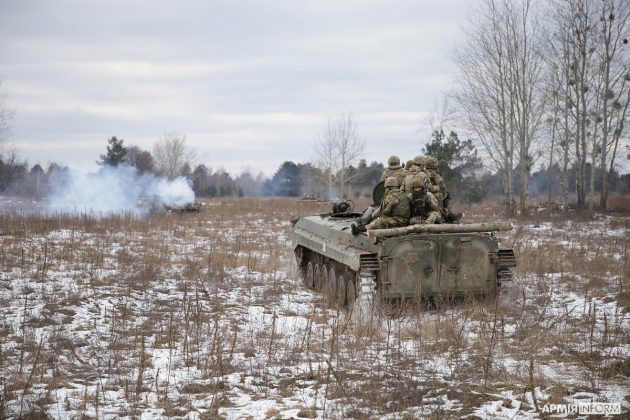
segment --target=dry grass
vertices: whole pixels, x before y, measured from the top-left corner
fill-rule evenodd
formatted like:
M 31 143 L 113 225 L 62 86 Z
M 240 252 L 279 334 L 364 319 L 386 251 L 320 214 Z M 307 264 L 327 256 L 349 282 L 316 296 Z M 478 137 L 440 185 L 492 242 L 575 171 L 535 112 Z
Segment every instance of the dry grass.
M 94 218 L 82 216 L 1 215 L 0 294 L 0 418 L 45 414 L 54 417 L 163 415 L 213 418 L 218 416 L 327 417 L 457 418 L 479 412 L 494 400 L 501 403 L 496 415 L 532 414 L 547 402 L 566 402 L 581 393 L 610 402 L 609 389 L 630 393 L 627 385 L 630 348 L 630 265 L 628 256 L 630 219 L 602 217 L 566 222 L 558 218 L 546 223 L 541 216 L 515 221 L 516 229 L 503 238 L 504 245 L 514 247 L 519 262 L 514 283 L 506 286 L 497 300 L 471 300 L 430 310 L 421 301 L 361 313 L 325 307 L 322 296 L 303 287 L 297 276 L 290 243 L 290 216 L 326 211 L 323 204 L 285 199 L 227 199 L 208 201 L 200 214 L 159 214 L 143 220 L 125 216 Z M 483 220 L 484 215 L 469 213 L 467 221 Z
M 630 213 L 630 196 L 618 194 L 619 195 L 614 195 L 609 198 L 608 203 L 608 209 L 612 211 L 619 212 L 627 214 Z

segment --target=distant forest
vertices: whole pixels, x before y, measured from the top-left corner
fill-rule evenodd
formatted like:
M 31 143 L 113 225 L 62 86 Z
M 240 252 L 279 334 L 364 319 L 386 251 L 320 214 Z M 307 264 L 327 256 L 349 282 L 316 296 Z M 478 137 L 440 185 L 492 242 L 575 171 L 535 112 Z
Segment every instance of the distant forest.
M 246 171 L 235 177 L 221 169 L 214 171 L 204 164 L 199 164 L 193 169 L 185 165 L 179 176 L 186 177 L 198 197 L 214 197 L 273 196 L 298 197 L 312 193 L 317 194 L 323 199 L 339 199 L 338 195 L 328 197 L 327 180 L 321 170 L 308 163 L 297 163 L 290 161 L 284 161 L 270 178 L 260 173 L 255 175 Z M 38 164 L 29 167 L 25 162 L 0 160 L 0 193 L 36 197 L 44 194 L 49 180 L 58 171 L 68 171 L 67 167 L 54 163 L 45 168 Z M 477 168 L 474 174 L 466 174 L 460 165 L 442 171 L 455 200 L 462 202 L 478 202 L 487 197 L 501 196 L 503 192 L 500 174 L 486 172 L 483 166 Z M 347 198 L 369 197 L 384 169 L 383 163 L 360 160 L 357 166 L 350 166 L 347 170 Z M 533 172 L 529 181 L 529 197 L 547 197 L 550 178 L 553 197 L 561 194 L 561 169 L 554 164 L 549 172 L 546 167 Z M 615 171 L 609 173 L 609 186 L 611 191 L 623 194 L 630 194 L 630 174 L 621 175 Z M 571 191 L 575 193 L 575 181 L 576 171 L 573 167 L 569 172 Z M 595 182 L 596 192 L 600 187 L 599 178 Z
M 300 197 L 306 194 L 316 194 L 320 199 L 334 200 L 349 198 L 370 197 L 374 186 L 378 183 L 385 168 L 381 162 L 368 162 L 364 159 L 357 159 L 358 163 L 339 167 L 333 171 L 325 166 L 308 163 L 283 162 L 271 177 L 246 171 L 237 176 L 231 175 L 221 167 L 215 170 L 201 163 L 191 166 L 195 153 L 186 146 L 185 137 L 177 134 L 169 134 L 161 138 L 155 145 L 152 152 L 133 146 L 125 146 L 123 140 L 113 136 L 107 142 L 106 151 L 96 163 L 102 166 L 128 165 L 135 168 L 139 175 L 150 174 L 171 179 L 185 177 L 197 197 L 274 197 Z M 447 135 L 442 128 L 433 132 L 431 140 L 422 148 L 421 154 L 438 158 L 440 172 L 454 200 L 460 203 L 481 202 L 484 198 L 504 195 L 505 173 L 489 170 L 488 163 L 478 156 L 477 150 L 472 140 L 461 140 L 453 130 Z M 65 178 L 59 173 L 70 170 L 66 167 L 52 162 L 45 170 L 39 163 L 31 167 L 14 152 L 0 153 L 0 193 L 32 197 L 46 196 L 49 187 Z M 554 162 L 549 168 L 543 166 L 529 175 L 527 197 L 544 197 L 551 201 L 559 202 L 562 195 L 565 170 Z M 621 175 L 614 169 L 608 172 L 607 186 L 610 192 L 630 195 L 630 174 Z M 566 179 L 569 193 L 576 193 L 578 170 L 575 163 L 566 169 Z M 590 170 L 590 162 L 585 162 L 586 170 L 582 171 L 587 185 L 591 183 L 591 174 L 596 174 L 593 184 L 595 192 L 601 191 L 601 181 L 596 172 Z M 520 195 L 520 172 L 518 165 L 513 172 L 512 179 L 514 196 Z

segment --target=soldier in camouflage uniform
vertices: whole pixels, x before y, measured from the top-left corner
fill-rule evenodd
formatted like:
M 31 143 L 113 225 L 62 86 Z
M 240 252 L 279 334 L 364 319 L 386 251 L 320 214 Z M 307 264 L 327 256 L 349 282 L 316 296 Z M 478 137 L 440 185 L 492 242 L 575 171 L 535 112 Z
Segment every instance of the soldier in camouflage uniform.
M 400 175 L 397 179 L 399 184 L 399 188 L 402 192 L 404 189 L 404 182 L 407 176 L 411 172 L 409 172 L 411 168 L 413 165 L 413 160 L 407 160 L 405 164 L 402 171 L 401 171 Z
M 434 157 L 426 157 L 425 160 L 425 171 L 429 178 L 431 184 L 429 191 L 433 193 L 440 203 L 445 199 L 447 191 L 445 182 L 438 172 L 438 160 Z
M 440 213 L 444 219 L 446 219 L 451 209 L 444 203 L 450 203 L 450 197 L 446 188 L 446 183 L 442 177 L 438 172 L 438 159 L 430 156 L 425 159 L 425 168 L 426 173 L 429 177 L 429 192 L 433 193 L 440 207 Z
M 442 218 L 440 212 L 440 207 L 436 198 L 432 193 L 427 191 L 425 184 L 418 179 L 414 179 L 411 184 L 411 192 L 408 196 L 411 207 L 411 215 L 410 224 L 427 224 L 442 223 Z
M 454 214 L 450 206 L 450 193 L 449 193 L 445 182 L 438 172 L 438 160 L 434 157 L 427 157 L 425 161 L 426 168 L 426 172 L 428 175 L 431 183 L 429 191 L 433 193 L 438 202 L 443 220 L 448 223 L 457 223 L 461 217 L 461 214 Z
M 413 165 L 408 171 L 403 183 L 400 189 L 409 194 L 411 190 L 411 184 L 414 179 L 417 179 L 421 182 L 428 188 L 430 185 L 430 180 L 428 176 L 424 171 L 424 162 L 425 158 L 422 156 L 416 156 L 413 160 Z
M 409 224 L 410 212 L 410 207 L 408 198 L 406 194 L 398 189 L 398 183 L 395 177 L 387 177 L 384 182 L 385 192 L 380 207 L 371 214 L 372 221 L 365 226 L 358 224 L 351 224 L 351 232 L 355 235 L 368 229 L 381 229 L 405 226 Z
M 365 227 L 368 229 L 379 229 L 405 226 L 409 224 L 410 212 L 410 207 L 407 195 L 398 189 L 398 183 L 395 177 L 388 177 L 385 181 L 385 193 L 380 207 L 372 215 L 373 220 Z
M 388 160 L 388 167 L 384 170 L 380 179 L 381 182 L 385 181 L 387 177 L 395 177 L 399 185 L 401 184 L 404 179 L 405 173 L 404 168 L 401 166 L 399 156 L 391 155 Z

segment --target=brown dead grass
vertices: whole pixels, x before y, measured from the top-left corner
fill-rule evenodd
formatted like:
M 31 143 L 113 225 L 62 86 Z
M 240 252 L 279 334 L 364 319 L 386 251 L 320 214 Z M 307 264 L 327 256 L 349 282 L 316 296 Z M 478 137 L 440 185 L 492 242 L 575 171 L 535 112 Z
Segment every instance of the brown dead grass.
M 535 387 L 549 391 L 549 401 L 557 401 L 582 387 L 593 391 L 627 378 L 627 362 L 610 351 L 626 341 L 629 334 L 621 316 L 612 317 L 604 305 L 611 302 L 630 312 L 628 235 L 607 236 L 581 228 L 598 219 L 582 215 L 572 220 L 576 228 L 568 231 L 559 216 L 547 221 L 540 215 L 514 220 L 515 230 L 504 237 L 504 245 L 513 245 L 519 263 L 513 284 L 507 285 L 498 300 L 467 299 L 459 303 L 446 302 L 437 309 L 415 302 L 392 308 L 386 306 L 364 318 L 325 308 L 323 298 L 313 297 L 308 310 L 287 309 L 282 303 L 306 292 L 296 276 L 289 242 L 290 216 L 328 210 L 320 203 L 306 203 L 290 199 L 208 199 L 201 214 L 157 214 L 143 220 L 125 216 L 98 218 L 75 216 L 0 215 L 0 226 L 7 226 L 1 238 L 0 271 L 9 274 L 0 283 L 9 295 L 4 302 L 20 302 L 13 325 L 0 328 L 0 392 L 2 401 L 12 401 L 41 383 L 54 390 L 81 381 L 92 388 L 85 395 L 58 402 L 33 393 L 33 404 L 44 412 L 57 403 L 75 410 L 104 403 L 97 389 L 123 390 L 128 405 L 120 411 L 137 417 L 153 392 L 164 416 L 185 416 L 199 397 L 213 397 L 203 416 L 213 416 L 232 404 L 227 376 L 238 372 L 244 380 L 238 386 L 254 398 L 289 398 L 314 387 L 322 398 L 316 407 L 302 408 L 301 417 L 411 415 L 415 407 L 426 407 L 434 418 L 459 417 L 493 398 L 490 394 L 512 387 L 515 395 L 528 394 Z M 159 351 L 170 353 L 169 369 L 186 368 L 199 374 L 185 383 L 159 380 L 154 355 Z M 542 370 L 560 362 L 568 365 L 579 381 L 546 377 Z M 465 221 L 484 221 L 497 211 L 495 202 L 468 211 Z M 265 329 L 256 332 L 247 322 L 247 308 L 263 307 Z M 434 403 L 444 394 L 461 407 L 450 413 Z M 282 323 L 291 318 L 304 318 L 306 327 L 296 334 Z M 630 229 L 629 219 L 615 218 L 601 224 L 616 229 Z M 63 280 L 55 275 L 64 268 L 74 273 Z M 0 403 L 0 417 L 16 414 Z M 26 287 L 6 278 L 33 279 Z M 575 308 L 570 299 L 583 299 L 584 305 Z M 282 412 L 271 408 L 268 417 L 280 416 Z M 242 270 L 249 275 L 235 278 L 235 270 Z M 235 294 L 239 298 L 229 302 L 227 295 Z

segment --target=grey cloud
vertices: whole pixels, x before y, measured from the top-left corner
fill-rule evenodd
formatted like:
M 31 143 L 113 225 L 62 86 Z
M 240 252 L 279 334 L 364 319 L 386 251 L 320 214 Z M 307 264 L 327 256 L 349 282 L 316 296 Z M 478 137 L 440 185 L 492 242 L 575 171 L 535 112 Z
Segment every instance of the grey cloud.
M 28 1 L 0 2 L 0 76 L 7 94 L 17 110 L 12 142 L 31 160 L 39 159 L 48 146 L 53 154 L 69 141 L 89 144 L 79 153 L 68 151 L 66 158 L 94 162 L 103 151 L 107 137 L 116 135 L 147 148 L 164 132 L 175 131 L 188 134 L 189 141 L 201 149 L 198 154 L 240 168 L 239 162 L 277 158 L 276 167 L 284 160 L 308 160 L 312 154 L 312 143 L 327 118 L 343 112 L 352 112 L 368 142 L 367 160 L 380 159 L 383 147 L 418 150 L 423 119 L 414 121 L 395 117 L 401 114 L 419 114 L 432 108 L 433 101 L 449 86 L 449 48 L 459 37 L 456 27 L 463 16 L 465 1 L 288 1 L 180 1 Z M 35 143 L 44 149 L 36 152 Z

